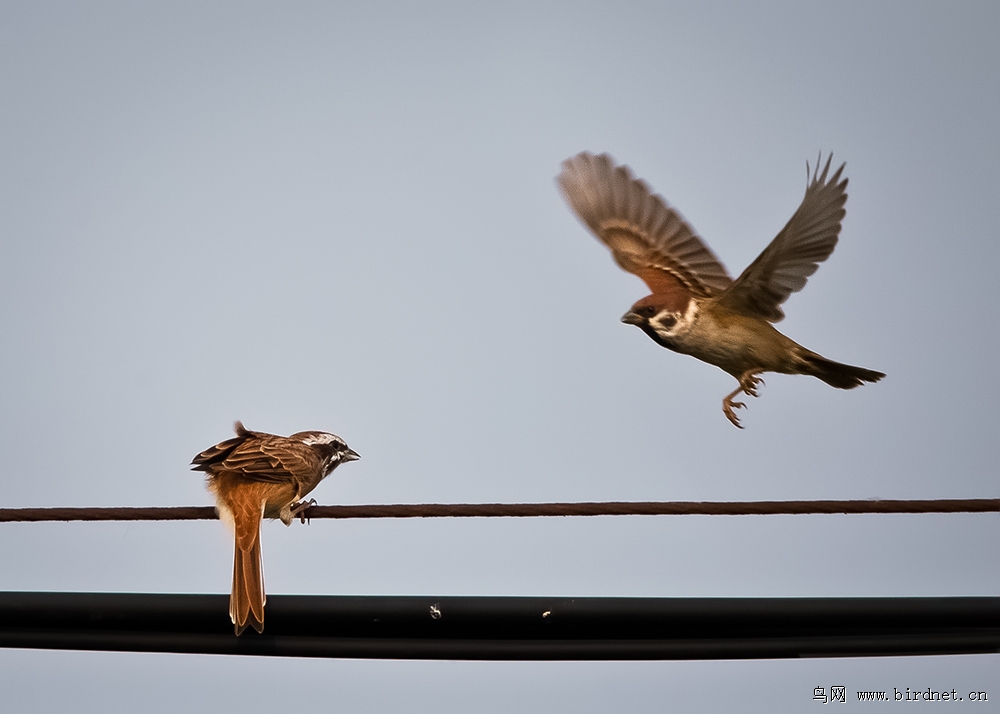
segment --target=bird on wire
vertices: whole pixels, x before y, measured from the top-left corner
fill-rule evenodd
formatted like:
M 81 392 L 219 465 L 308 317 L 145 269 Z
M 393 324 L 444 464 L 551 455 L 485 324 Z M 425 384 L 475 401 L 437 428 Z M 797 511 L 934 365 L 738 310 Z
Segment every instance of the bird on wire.
M 261 518 L 279 518 L 287 527 L 296 516 L 304 521 L 303 511 L 312 503 L 301 500 L 339 465 L 360 458 L 338 435 L 320 431 L 302 431 L 286 437 L 248 430 L 237 420 L 235 427 L 236 436 L 207 449 L 194 457 L 191 469 L 207 472 L 207 487 L 215 494 L 219 516 L 234 531 L 235 549 L 230 615 L 238 636 L 249 626 L 263 633 L 265 597 L 260 540 Z
M 835 247 L 845 212 L 847 178 L 841 178 L 844 164 L 830 175 L 831 155 L 820 172 L 820 160 L 811 174 L 807 163 L 807 187 L 802 203 L 778 235 L 735 281 L 688 224 L 626 166 L 617 166 L 611 157 L 584 152 L 565 161 L 556 182 L 575 213 L 611 251 L 619 267 L 642 278 L 652 293 L 635 303 L 621 320 L 638 327 L 662 347 L 716 365 L 737 379 L 740 385 L 722 400 L 723 413 L 735 426 L 742 428 L 735 410 L 746 406 L 735 398 L 742 392 L 756 398 L 762 372 L 811 375 L 836 388 L 851 389 L 867 382 L 878 382 L 885 373 L 835 362 L 794 342 L 771 325 L 785 317 L 780 305 L 794 292 L 799 291 Z

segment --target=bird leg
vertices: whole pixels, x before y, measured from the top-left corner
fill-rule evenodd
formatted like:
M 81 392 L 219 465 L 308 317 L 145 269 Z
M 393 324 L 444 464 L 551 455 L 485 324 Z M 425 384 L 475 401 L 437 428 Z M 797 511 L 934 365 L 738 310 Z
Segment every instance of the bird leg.
M 761 378 L 756 376 L 759 370 L 748 370 L 738 377 L 739 387 L 728 395 L 723 400 L 722 407 L 725 415 L 737 428 L 743 428 L 739 421 L 734 409 L 745 408 L 744 402 L 736 402 L 732 400 L 741 392 L 753 397 L 758 397 L 757 386 L 765 383 Z

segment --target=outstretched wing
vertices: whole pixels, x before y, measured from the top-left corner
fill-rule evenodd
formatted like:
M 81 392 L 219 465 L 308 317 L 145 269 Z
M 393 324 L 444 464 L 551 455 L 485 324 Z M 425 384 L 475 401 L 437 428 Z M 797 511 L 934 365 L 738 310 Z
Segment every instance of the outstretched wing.
M 707 298 L 723 292 L 732 282 L 725 269 L 687 223 L 642 181 L 634 178 L 627 166 L 616 166 L 607 154 L 595 155 L 585 152 L 565 161 L 557 181 L 567 201 L 579 217 L 610 249 L 619 266 L 643 279 L 654 294 L 681 292 Z
M 841 179 L 844 163 L 828 178 L 832 154 L 820 174 L 818 161 L 802 202 L 787 224 L 770 244 L 760 255 L 719 298 L 720 304 L 740 313 L 762 317 L 771 322 L 779 321 L 785 316 L 780 306 L 792 293 L 800 290 L 818 267 L 834 250 L 845 214 L 847 178 Z

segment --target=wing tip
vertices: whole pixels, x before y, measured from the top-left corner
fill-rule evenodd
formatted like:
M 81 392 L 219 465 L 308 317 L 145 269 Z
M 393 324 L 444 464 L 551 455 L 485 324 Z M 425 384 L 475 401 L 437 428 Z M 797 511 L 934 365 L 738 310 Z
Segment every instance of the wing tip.
M 818 154 L 817 161 L 814 168 L 807 159 L 806 166 L 807 190 L 816 186 L 835 185 L 842 190 L 846 187 L 848 179 L 840 180 L 842 174 L 846 166 L 846 161 L 841 163 L 831 176 L 829 172 L 832 162 L 832 151 L 828 156 L 826 163 L 823 166 L 822 172 L 820 172 L 820 166 L 822 163 L 822 149 Z

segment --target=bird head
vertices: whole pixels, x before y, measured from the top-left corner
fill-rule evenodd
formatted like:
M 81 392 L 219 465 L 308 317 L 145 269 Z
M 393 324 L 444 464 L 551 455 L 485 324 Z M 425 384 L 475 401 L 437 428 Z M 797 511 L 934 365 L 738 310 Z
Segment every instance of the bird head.
M 339 464 L 360 459 L 360 455 L 355 451 L 347 446 L 346 442 L 340 437 L 334 434 L 318 431 L 307 431 L 294 434 L 288 438 L 299 441 L 315 450 L 319 456 L 323 465 L 323 477 L 328 476 Z
M 656 341 L 662 344 L 674 336 L 693 319 L 692 308 L 695 304 L 693 300 L 683 309 L 678 309 L 676 305 L 671 304 L 660 296 L 653 294 L 638 301 L 632 307 L 620 320 L 625 323 L 634 325 L 640 328 Z

